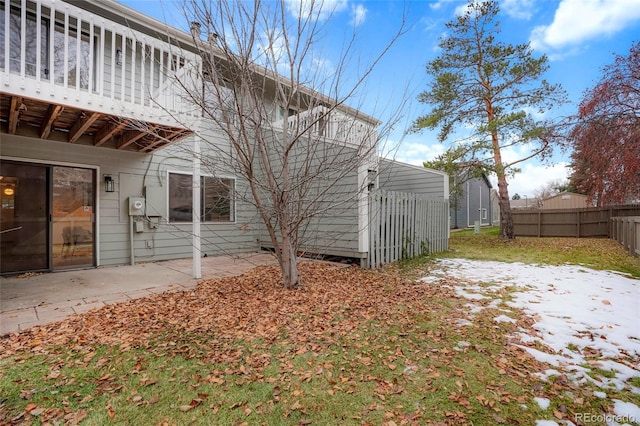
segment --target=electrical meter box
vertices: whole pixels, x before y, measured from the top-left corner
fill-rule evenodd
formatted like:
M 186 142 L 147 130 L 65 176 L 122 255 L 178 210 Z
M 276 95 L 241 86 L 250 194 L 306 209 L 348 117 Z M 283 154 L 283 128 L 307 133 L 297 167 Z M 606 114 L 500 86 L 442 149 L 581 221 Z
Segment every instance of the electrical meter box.
M 145 199 L 142 197 L 129 197 L 129 216 L 143 216 L 145 213 Z

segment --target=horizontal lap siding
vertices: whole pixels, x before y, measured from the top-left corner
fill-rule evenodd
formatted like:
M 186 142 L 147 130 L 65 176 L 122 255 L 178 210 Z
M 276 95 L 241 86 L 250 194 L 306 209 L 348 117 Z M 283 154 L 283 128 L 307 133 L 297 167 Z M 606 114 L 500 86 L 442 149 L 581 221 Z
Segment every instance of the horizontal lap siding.
M 8 135 L 2 133 L 2 156 L 43 163 L 67 163 L 99 167 L 97 181 L 99 204 L 100 265 L 124 264 L 130 262 L 129 237 L 128 196 L 144 196 L 144 186 L 159 186 L 166 189 L 168 171 L 192 172 L 192 162 L 189 149 L 184 148 L 192 145 L 192 139 L 188 138 L 176 146 L 162 150 L 152 155 L 50 141 L 43 141 L 39 139 Z M 202 223 L 202 251 L 207 254 L 248 252 L 256 250 L 255 215 L 253 208 L 245 203 L 236 202 L 236 223 Z M 136 261 L 151 261 L 190 257 L 192 253 L 191 224 L 168 224 L 165 218 L 161 218 L 158 229 L 154 230 L 145 222 L 144 232 L 134 234 Z M 103 174 L 111 174 L 116 182 L 116 191 L 111 193 L 104 192 Z M 207 144 L 220 142 L 212 139 L 203 144 L 203 154 L 207 155 Z M 239 179 L 235 183 L 240 189 L 244 186 Z M 151 241 L 154 248 L 147 248 L 147 241 Z M 201 173 L 209 174 L 205 167 Z M 166 205 L 162 210 L 166 213 Z
M 425 168 L 402 163 L 381 158 L 379 168 L 379 188 L 388 191 L 397 191 L 435 197 L 448 198 L 448 191 L 445 191 L 445 183 L 448 178 L 440 172 Z
M 311 167 L 319 167 L 319 162 L 328 159 L 337 166 L 330 171 L 325 170 L 313 179 L 314 183 L 307 198 L 308 202 L 317 195 L 319 190 L 323 190 L 328 186 L 332 186 L 327 193 L 322 196 L 312 211 L 317 212 L 322 211 L 322 214 L 317 215 L 310 220 L 300 236 L 300 250 L 308 253 L 355 257 L 361 256 L 358 250 L 359 222 L 357 203 L 358 185 L 357 165 L 348 164 L 353 155 L 353 149 L 341 145 L 315 140 L 311 142 L 301 142 L 292 158 L 291 175 L 295 178 L 301 177 L 304 173 L 303 165 L 309 153 L 312 153 Z M 263 247 L 273 248 L 270 238 L 265 226 L 261 224 L 260 243 Z M 281 155 L 275 148 L 271 153 L 272 164 L 276 166 L 281 164 Z M 340 179 L 336 179 L 336 174 L 339 170 L 346 171 Z M 271 143 L 276 144 L 275 135 Z
M 355 173 L 336 186 L 330 194 L 328 201 L 320 204 L 320 208 L 331 207 L 327 212 L 311 220 L 302 239 L 301 249 L 313 253 L 320 253 L 354 257 L 358 257 L 358 215 L 357 202 L 354 198 L 357 193 L 357 177 Z M 332 204 L 338 199 L 347 200 L 344 204 L 337 206 Z

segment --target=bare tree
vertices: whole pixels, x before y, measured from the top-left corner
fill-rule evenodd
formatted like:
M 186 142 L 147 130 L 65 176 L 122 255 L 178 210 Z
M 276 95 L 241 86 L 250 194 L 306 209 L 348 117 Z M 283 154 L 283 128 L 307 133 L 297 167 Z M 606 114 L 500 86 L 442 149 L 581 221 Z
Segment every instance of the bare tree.
M 301 284 L 296 263 L 299 252 L 309 248 L 313 238 L 333 238 L 318 231 L 346 209 L 356 212 L 366 207 L 367 171 L 376 168 L 381 141 L 394 122 L 380 129 L 378 121 L 347 105 L 358 100 L 373 69 L 403 32 L 404 21 L 399 23 L 399 30 L 366 66 L 360 62 L 355 26 L 341 46 L 332 46 L 339 52 L 330 69 L 325 69 L 319 53 L 320 41 L 327 36 L 327 24 L 333 13 L 324 2 L 306 1 L 201 2 L 193 0 L 185 3 L 185 11 L 203 62 L 202 67 L 174 77 L 191 103 L 202 109 L 203 119 L 198 135 L 206 145 L 199 156 L 202 166 L 216 176 L 232 175 L 238 177 L 238 185 L 231 189 L 235 198 L 253 206 L 273 248 L 283 274 L 284 288 L 294 288 Z M 219 180 L 216 185 L 223 185 L 225 180 Z

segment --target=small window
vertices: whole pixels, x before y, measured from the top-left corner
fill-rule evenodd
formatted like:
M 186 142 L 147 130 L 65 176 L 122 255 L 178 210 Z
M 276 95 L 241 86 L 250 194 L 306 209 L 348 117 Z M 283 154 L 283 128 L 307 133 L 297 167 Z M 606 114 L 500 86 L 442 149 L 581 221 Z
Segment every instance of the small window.
M 235 219 L 233 197 L 233 193 L 235 185 L 235 180 L 227 178 L 220 178 L 209 176 L 201 176 L 201 188 L 200 192 L 201 208 L 201 221 L 206 222 L 233 222 Z M 179 222 L 192 222 L 192 196 L 193 192 L 192 187 L 192 175 L 173 173 L 169 173 L 169 221 L 174 223 Z
M 488 209 L 484 208 L 482 210 L 482 219 L 485 220 L 487 219 L 487 210 Z

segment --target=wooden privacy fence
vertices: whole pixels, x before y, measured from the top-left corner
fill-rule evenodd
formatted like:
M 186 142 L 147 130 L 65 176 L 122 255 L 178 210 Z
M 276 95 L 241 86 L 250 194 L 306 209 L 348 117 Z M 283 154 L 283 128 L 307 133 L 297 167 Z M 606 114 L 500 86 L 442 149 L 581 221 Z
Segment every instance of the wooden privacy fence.
M 378 190 L 369 194 L 369 241 L 368 264 L 369 268 L 376 268 L 388 263 L 417 256 L 422 254 L 443 251 L 448 248 L 449 218 L 449 205 L 448 200 L 437 199 L 416 194 Z
M 590 208 L 554 210 L 528 210 L 524 211 L 512 210 L 515 235 L 520 236 L 557 237 L 586 237 L 611 236 L 611 218 L 619 216 L 635 216 L 640 215 L 640 205 L 625 205 L 620 206 L 601 208 Z
M 633 256 L 640 256 L 640 216 L 630 216 L 628 217 L 615 217 L 611 218 L 611 238 L 616 240 Z

